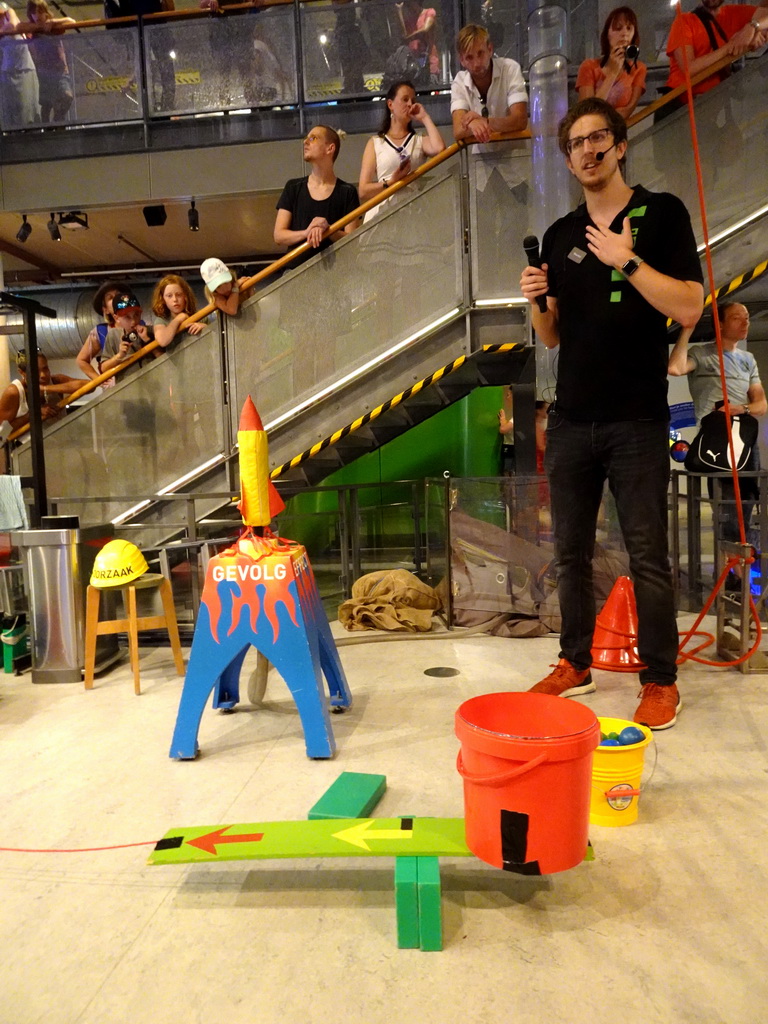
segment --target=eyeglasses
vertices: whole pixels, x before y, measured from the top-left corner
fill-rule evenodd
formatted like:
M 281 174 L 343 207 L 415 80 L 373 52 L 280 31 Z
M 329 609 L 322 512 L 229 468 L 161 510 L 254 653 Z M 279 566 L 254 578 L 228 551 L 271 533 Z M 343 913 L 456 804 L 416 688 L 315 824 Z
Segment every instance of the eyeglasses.
M 598 147 L 614 135 L 614 131 L 608 128 L 604 128 L 592 132 L 586 136 L 578 136 L 568 140 L 566 144 L 566 151 L 570 156 L 573 152 L 582 150 L 585 142 L 588 141 L 592 147 Z
M 322 141 L 320 136 L 315 134 L 311 134 L 305 138 L 305 142 L 311 143 L 315 141 Z

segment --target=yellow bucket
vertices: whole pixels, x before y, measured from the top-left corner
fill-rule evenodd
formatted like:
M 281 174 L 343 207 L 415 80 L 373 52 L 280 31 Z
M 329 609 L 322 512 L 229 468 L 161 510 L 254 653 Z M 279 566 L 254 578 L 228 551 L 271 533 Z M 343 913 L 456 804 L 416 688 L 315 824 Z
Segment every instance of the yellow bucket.
M 590 809 L 590 824 L 614 827 L 631 824 L 637 820 L 641 778 L 643 773 L 645 748 L 652 740 L 652 732 L 646 726 L 620 719 L 598 717 L 600 731 L 606 735 L 612 732 L 620 733 L 624 728 L 631 726 L 641 729 L 645 737 L 643 741 L 631 745 L 609 746 L 598 746 L 594 752 Z

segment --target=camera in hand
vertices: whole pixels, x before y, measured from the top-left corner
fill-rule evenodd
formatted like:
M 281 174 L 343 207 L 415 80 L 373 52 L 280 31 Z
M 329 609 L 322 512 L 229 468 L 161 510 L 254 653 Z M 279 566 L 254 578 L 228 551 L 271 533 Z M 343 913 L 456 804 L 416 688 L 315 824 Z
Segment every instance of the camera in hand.
M 139 343 L 141 340 L 139 334 L 134 330 L 130 330 L 125 336 L 126 340 L 133 344 Z
M 628 61 L 636 61 L 639 55 L 639 50 L 638 46 L 634 44 L 631 44 L 626 47 L 625 54 L 625 59 Z

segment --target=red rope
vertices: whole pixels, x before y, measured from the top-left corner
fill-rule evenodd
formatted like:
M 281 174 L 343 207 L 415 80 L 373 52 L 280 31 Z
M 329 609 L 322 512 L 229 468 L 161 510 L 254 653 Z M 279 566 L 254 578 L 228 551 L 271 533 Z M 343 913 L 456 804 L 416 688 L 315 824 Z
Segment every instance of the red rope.
M 740 541 L 743 545 L 747 542 L 741 502 L 739 478 L 733 442 L 731 418 L 724 361 L 721 331 L 716 302 L 716 289 L 711 254 L 703 179 L 694 106 L 690 71 L 686 46 L 682 47 L 683 61 L 686 84 L 689 120 L 701 218 L 708 279 L 717 347 L 729 449 L 736 504 Z M 682 17 L 682 9 L 679 0 L 677 6 L 678 17 Z
M 746 532 L 741 499 L 739 475 L 735 455 L 721 332 L 716 302 L 716 291 L 712 261 L 702 172 L 689 63 L 687 51 L 683 46 L 682 51 L 690 129 L 699 201 L 708 278 L 724 403 L 723 412 L 725 416 L 740 542 L 746 544 Z M 719 662 L 697 657 L 696 653 L 704 648 L 700 646 L 688 653 L 683 650 L 711 606 L 730 569 L 740 564 L 743 572 L 748 572 L 753 558 L 727 558 L 724 568 L 695 623 L 679 646 L 680 661 L 691 660 L 703 664 L 720 667 L 732 667 L 745 661 L 757 651 L 761 641 L 762 631 L 757 610 L 750 594 L 750 615 L 755 624 L 757 636 L 754 644 L 748 652 L 737 659 L 727 662 Z M 682 7 L 678 0 L 677 7 L 678 16 L 682 18 Z
M 158 840 L 148 841 L 90 848 L 58 849 L 45 849 L 23 848 L 0 847 L 0 852 L 46 853 L 68 853 L 95 852 L 120 849 L 148 845 L 156 845 Z

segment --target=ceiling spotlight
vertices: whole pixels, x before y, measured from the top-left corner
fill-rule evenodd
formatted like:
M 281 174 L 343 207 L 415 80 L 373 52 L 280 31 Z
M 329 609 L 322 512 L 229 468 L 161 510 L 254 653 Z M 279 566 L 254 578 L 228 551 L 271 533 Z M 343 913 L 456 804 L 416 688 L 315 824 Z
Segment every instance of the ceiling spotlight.
M 190 231 L 199 231 L 199 214 L 195 207 L 195 201 L 191 199 L 191 204 L 188 213 L 188 222 Z
M 27 215 L 23 214 L 23 222 L 16 235 L 16 239 L 21 243 L 26 243 L 32 231 L 32 226 L 27 221 Z
M 53 241 L 61 241 L 61 236 L 58 224 L 56 223 L 53 212 L 51 212 L 50 219 L 46 226 Z
M 69 230 L 81 230 L 88 229 L 88 215 L 84 214 L 79 211 L 73 211 L 69 213 L 60 214 L 59 221 L 59 226 Z

